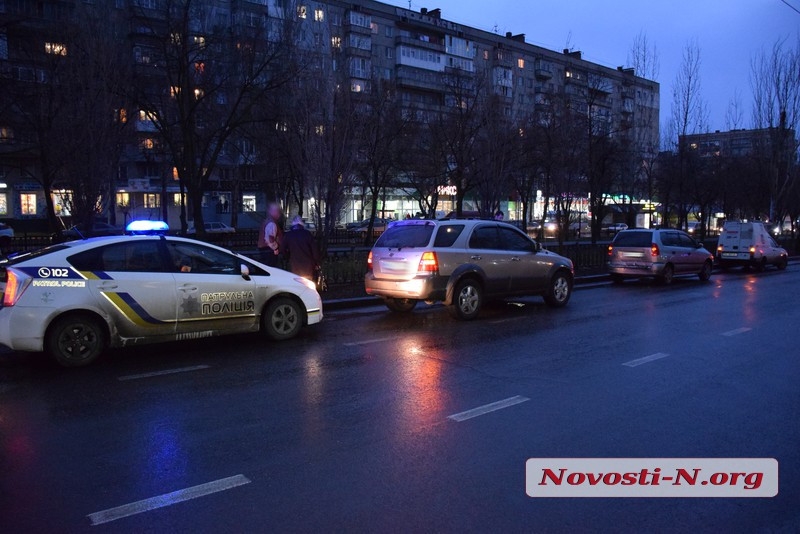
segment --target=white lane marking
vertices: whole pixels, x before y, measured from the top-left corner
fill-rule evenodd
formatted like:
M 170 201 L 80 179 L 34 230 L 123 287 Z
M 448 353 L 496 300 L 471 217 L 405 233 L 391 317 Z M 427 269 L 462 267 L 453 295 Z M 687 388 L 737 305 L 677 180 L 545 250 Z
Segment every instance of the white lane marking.
M 721 334 L 723 336 L 729 337 L 741 334 L 752 330 L 752 328 L 747 327 L 744 327 L 740 328 L 728 331 Z
M 251 482 L 248 478 L 241 474 L 225 478 L 142 500 L 87 515 L 92 526 L 99 525 L 137 514 L 168 506 L 189 500 L 241 486 Z
M 118 377 L 118 381 L 123 381 L 160 376 L 206 369 L 210 367 L 209 365 L 198 365 L 194 366 L 171 369 L 146 373 L 122 376 Z
M 391 341 L 399 339 L 398 337 L 387 337 L 383 338 L 379 338 L 355 342 L 344 343 L 344 346 L 352 347 L 382 342 L 387 341 Z
M 530 400 L 531 399 L 521 396 L 516 396 L 488 404 L 469 410 L 448 416 L 449 419 L 460 422 L 489 413 L 495 411 L 522 403 Z
M 648 356 L 630 361 L 622 364 L 623 366 L 634 367 L 667 357 L 669 356 L 669 354 L 663 353 L 655 353 Z
M 509 318 L 497 320 L 489 321 L 489 324 L 502 324 L 510 322 L 517 321 L 524 318 L 525 317 L 512 317 L 514 318 Z

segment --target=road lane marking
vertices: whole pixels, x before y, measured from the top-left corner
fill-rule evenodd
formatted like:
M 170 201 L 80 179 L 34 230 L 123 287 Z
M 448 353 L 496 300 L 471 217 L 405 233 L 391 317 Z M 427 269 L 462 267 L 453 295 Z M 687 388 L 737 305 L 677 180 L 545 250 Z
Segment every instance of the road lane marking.
M 514 318 L 509 318 L 497 320 L 489 321 L 489 324 L 502 324 L 510 322 L 517 321 L 524 318 L 525 317 L 512 317 Z
M 206 369 L 210 367 L 209 365 L 198 365 L 194 366 L 171 369 L 146 373 L 130 375 L 121 376 L 117 378 L 119 381 L 123 381 L 139 379 L 160 376 Z
M 648 356 L 630 361 L 622 364 L 623 366 L 634 367 L 648 363 L 657 360 L 668 357 L 670 354 L 662 353 L 655 353 Z
M 449 419 L 460 422 L 489 413 L 525 402 L 531 399 L 521 396 L 515 396 L 506 399 L 488 404 L 469 410 L 448 416 Z
M 722 333 L 721 335 L 726 337 L 730 337 L 744 333 L 752 330 L 752 328 L 746 327 L 736 329 L 732 330 Z
M 355 342 L 344 343 L 344 346 L 352 347 L 377 343 L 388 341 L 393 341 L 399 339 L 398 337 L 387 337 L 383 338 L 379 338 Z
M 247 484 L 251 482 L 248 478 L 241 474 L 183 489 L 101 511 L 87 515 L 92 526 L 96 526 L 130 516 L 160 508 L 223 491 Z

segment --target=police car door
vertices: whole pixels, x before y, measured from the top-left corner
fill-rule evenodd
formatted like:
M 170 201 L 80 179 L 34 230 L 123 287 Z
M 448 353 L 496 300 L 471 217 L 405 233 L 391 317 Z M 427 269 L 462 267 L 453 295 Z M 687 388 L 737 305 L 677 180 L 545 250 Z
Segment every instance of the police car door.
M 242 276 L 240 259 L 229 253 L 198 243 L 180 240 L 167 240 L 166 245 L 172 262 L 178 295 L 177 311 L 178 323 L 178 337 L 187 338 L 209 336 L 216 332 L 247 332 L 258 330 L 256 291 L 255 282 Z
M 111 317 L 122 338 L 141 338 L 174 337 L 176 320 L 175 301 L 177 297 L 173 275 L 168 271 L 165 257 L 159 244 L 159 238 L 131 238 L 130 240 L 97 247 L 74 255 L 68 260 L 87 281 L 87 285 L 101 308 Z

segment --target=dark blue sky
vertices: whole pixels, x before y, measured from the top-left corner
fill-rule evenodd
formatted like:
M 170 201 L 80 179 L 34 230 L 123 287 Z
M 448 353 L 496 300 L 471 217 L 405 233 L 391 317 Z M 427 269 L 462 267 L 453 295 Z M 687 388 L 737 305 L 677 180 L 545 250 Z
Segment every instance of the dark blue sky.
M 795 40 L 800 29 L 800 15 L 778 0 L 523 0 L 439 0 L 429 4 L 415 0 L 410 4 L 415 11 L 422 7 L 443 9 L 443 18 L 490 31 L 496 26 L 499 33 L 504 35 L 506 31 L 526 34 L 528 42 L 556 50 L 570 46 L 583 52 L 585 58 L 612 67 L 625 64 L 634 36 L 643 30 L 657 46 L 660 58 L 661 108 L 662 125 L 669 115 L 673 81 L 680 64 L 682 48 L 688 40 L 696 38 L 701 48 L 703 93 L 709 110 L 709 125 L 712 130 L 725 128 L 725 111 L 736 90 L 740 91 L 745 113 L 745 126 L 749 126 L 752 96 L 749 79 L 751 56 L 761 48 L 769 48 L 780 36 Z M 408 0 L 387 0 L 391 4 L 408 8 Z M 800 0 L 786 0 L 800 9 Z

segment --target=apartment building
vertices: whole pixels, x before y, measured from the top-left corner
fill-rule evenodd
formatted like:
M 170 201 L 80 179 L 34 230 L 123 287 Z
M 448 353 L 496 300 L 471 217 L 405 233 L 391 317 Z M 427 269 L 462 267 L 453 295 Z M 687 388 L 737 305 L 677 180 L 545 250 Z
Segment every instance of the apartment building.
M 500 112 L 509 118 L 522 117 L 560 97 L 594 116 L 610 135 L 628 135 L 645 149 L 658 147 L 659 84 L 638 76 L 631 68 L 603 66 L 584 59 L 580 50 L 553 51 L 527 42 L 524 34 L 498 34 L 460 24 L 438 9 L 406 9 L 371 0 L 330 1 L 288 0 L 204 0 L 204 21 L 198 21 L 193 39 L 203 39 L 203 28 L 223 27 L 239 33 L 258 26 L 270 29 L 289 19 L 297 21 L 296 46 L 316 52 L 322 61 L 340 73 L 344 68 L 352 93 L 370 91 L 375 80 L 389 80 L 396 84 L 398 98 L 417 111 L 455 105 L 445 79 L 455 75 L 488 85 L 500 104 Z M 166 154 L 149 110 L 123 109 L 127 120 L 135 121 L 135 134 L 123 151 L 116 176 L 109 177 L 110 189 L 102 209 L 115 212 L 115 219 L 167 217 L 174 226 L 181 202 L 176 170 Z M 70 43 L 52 37 L 66 21 L 75 24 L 74 9 L 82 0 L 8 0 L 0 3 L 0 82 L 37 84 L 45 82 L 47 60 L 69 52 Z M 224 220 L 234 202 L 242 213 L 239 225 L 256 225 L 259 217 L 246 214 L 263 212 L 266 200 L 261 185 L 264 170 L 254 151 L 245 146 L 221 154 L 209 183 L 206 220 Z M 0 123 L 0 218 L 41 218 L 47 206 L 38 177 L 40 170 L 35 150 L 19 150 L 30 140 L 10 122 Z M 149 76 L 159 61 L 153 40 L 166 4 L 164 0 L 112 0 L 107 3 L 110 24 L 116 25 L 130 49 L 130 59 L 139 76 Z M 419 209 L 403 189 L 389 191 L 381 207 L 384 214 L 400 218 Z M 353 191 L 345 211 L 348 221 L 361 214 L 361 192 Z M 53 201 L 59 214 L 68 215 L 70 191 L 57 189 Z M 518 210 L 510 191 L 505 209 L 513 215 Z M 441 209 L 448 212 L 448 185 L 444 183 Z

